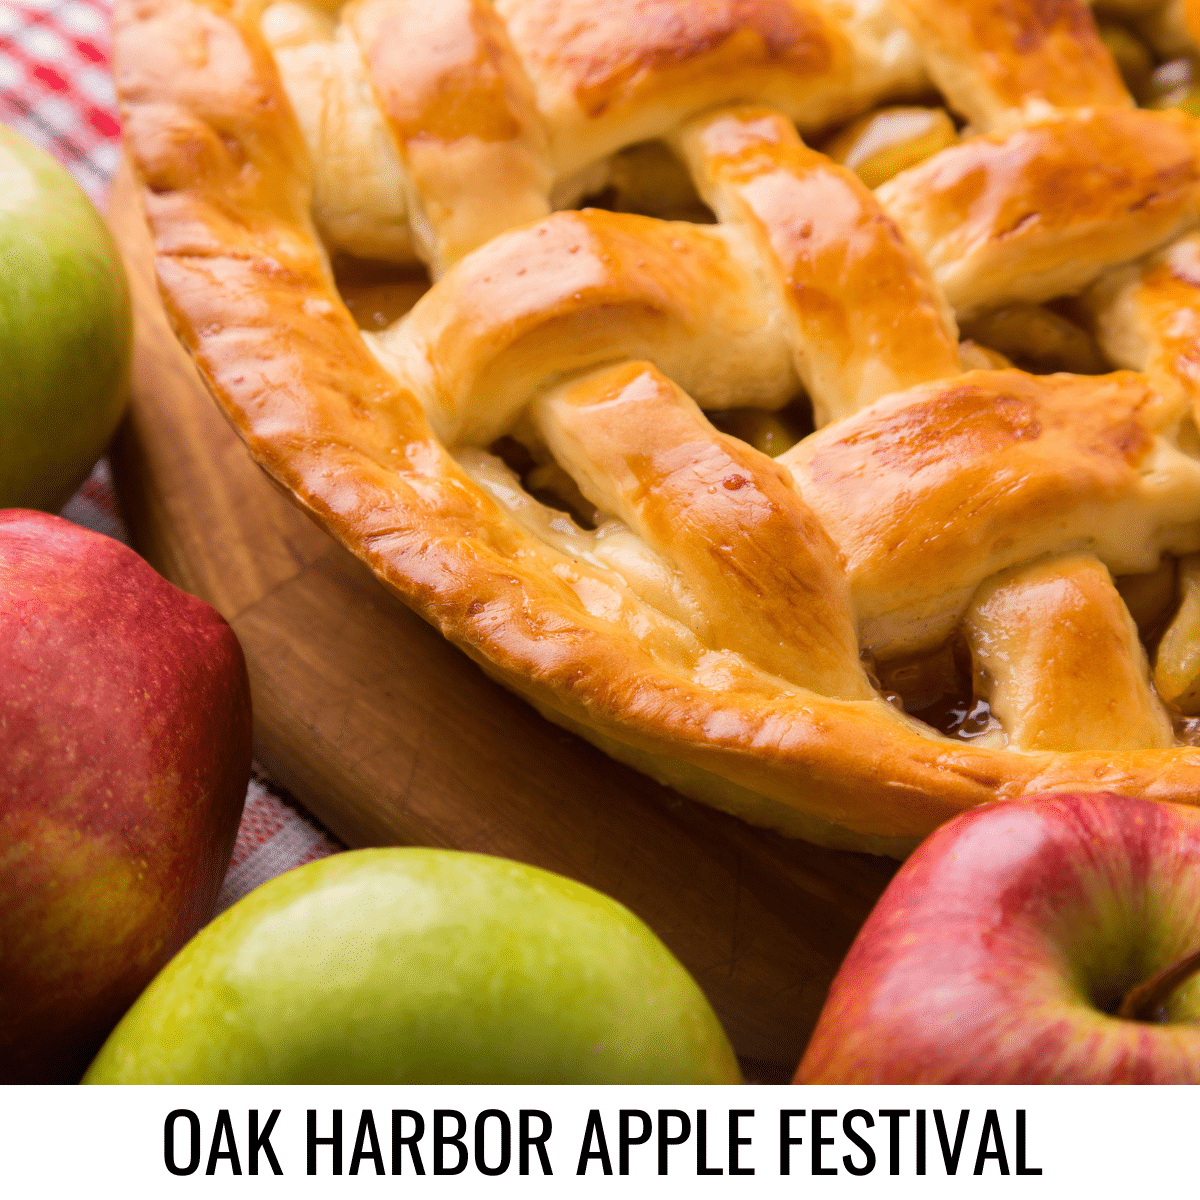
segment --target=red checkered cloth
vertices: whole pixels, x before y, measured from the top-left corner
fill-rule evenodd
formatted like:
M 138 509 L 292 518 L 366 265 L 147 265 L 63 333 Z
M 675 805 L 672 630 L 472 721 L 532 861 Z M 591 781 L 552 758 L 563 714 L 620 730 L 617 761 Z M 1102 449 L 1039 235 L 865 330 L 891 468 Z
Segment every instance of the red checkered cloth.
M 101 199 L 120 157 L 120 129 L 108 66 L 109 4 L 100 0 L 43 0 L 32 2 L 0 4 L 0 119 L 25 137 L 54 153 L 95 201 Z
M 0 121 L 55 155 L 97 204 L 102 204 L 109 181 L 120 159 L 120 127 L 108 64 L 110 0 L 24 0 L 18 4 L 0 0 Z M 259 884 L 291 868 L 344 848 L 257 769 L 249 789 L 232 861 L 217 905 L 220 912 Z M 60 514 L 73 521 L 128 543 L 129 538 L 114 495 L 107 462 L 103 460 Z

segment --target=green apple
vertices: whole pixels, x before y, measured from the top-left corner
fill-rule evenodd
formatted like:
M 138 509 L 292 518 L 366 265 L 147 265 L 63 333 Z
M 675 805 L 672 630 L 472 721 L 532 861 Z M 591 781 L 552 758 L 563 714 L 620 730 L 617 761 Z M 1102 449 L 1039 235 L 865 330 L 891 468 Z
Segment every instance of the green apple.
M 4 264 L 0 295 L 0 506 L 57 510 L 82 483 L 114 431 L 127 398 L 132 348 L 132 321 L 129 295 L 121 261 L 105 226 L 85 194 L 52 158 L 0 125 L 0 261 Z
M 84 1077 L 88 1083 L 727 1083 L 741 1080 L 735 1057 L 711 1008 L 692 978 L 647 927 L 613 899 L 558 875 L 500 858 L 434 849 L 395 848 L 344 853 L 295 869 L 260 887 L 204 929 L 162 971 L 117 1026 Z

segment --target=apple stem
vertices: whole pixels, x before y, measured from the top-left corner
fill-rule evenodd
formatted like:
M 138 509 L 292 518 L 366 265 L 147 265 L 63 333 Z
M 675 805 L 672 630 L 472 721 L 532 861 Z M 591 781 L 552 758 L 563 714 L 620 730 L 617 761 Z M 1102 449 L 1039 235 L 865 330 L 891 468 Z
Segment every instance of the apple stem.
M 1147 980 L 1133 988 L 1126 994 L 1115 1014 L 1118 1018 L 1141 1021 L 1162 1021 L 1161 1009 L 1171 991 L 1182 981 L 1200 968 L 1200 948 L 1161 969 Z

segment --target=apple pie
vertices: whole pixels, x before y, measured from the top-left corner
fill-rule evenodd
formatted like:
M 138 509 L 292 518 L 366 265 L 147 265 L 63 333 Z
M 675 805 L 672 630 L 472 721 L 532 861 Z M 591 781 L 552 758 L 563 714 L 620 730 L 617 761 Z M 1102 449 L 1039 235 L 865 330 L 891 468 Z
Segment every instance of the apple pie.
M 1096 15 L 1079 0 L 360 0 L 119 0 L 113 46 L 127 145 L 142 187 L 166 308 L 205 381 L 263 468 L 388 586 L 489 673 L 556 722 L 686 795 L 815 843 L 899 854 L 956 812 L 1003 797 L 1083 786 L 1193 804 L 1200 795 L 1200 131 L 1190 114 L 1200 7 L 1191 0 L 1113 0 Z

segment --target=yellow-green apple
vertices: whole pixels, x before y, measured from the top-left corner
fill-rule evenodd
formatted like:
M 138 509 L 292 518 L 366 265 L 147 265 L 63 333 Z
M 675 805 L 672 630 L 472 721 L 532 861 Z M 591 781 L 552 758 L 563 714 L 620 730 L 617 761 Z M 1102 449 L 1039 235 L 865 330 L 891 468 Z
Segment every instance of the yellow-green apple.
M 1108 794 L 1057 793 L 973 809 L 934 832 L 901 868 L 869 917 L 840 969 L 798 1071 L 797 1083 L 1200 1083 L 1200 903 L 1200 812 L 1191 808 Z
M 0 126 L 0 300 L 0 506 L 56 510 L 84 479 L 114 431 L 127 397 L 132 329 L 130 302 L 122 265 L 107 230 L 84 193 L 50 156 Z
M 739 1081 L 737 1063 L 717 1019 L 694 981 L 648 928 L 613 899 L 558 875 L 500 858 L 454 851 L 397 848 L 347 852 L 295 869 L 263 885 L 202 930 L 157 977 L 112 1033 L 84 1079 L 96 1083 L 681 1083 Z
M 247 784 L 251 751 L 250 700 L 244 661 L 233 631 L 212 608 L 171 586 L 126 546 L 46 513 L 0 510 L 0 1023 L 0 1081 L 77 1081 L 109 1030 L 155 974 L 210 916 L 230 856 Z

